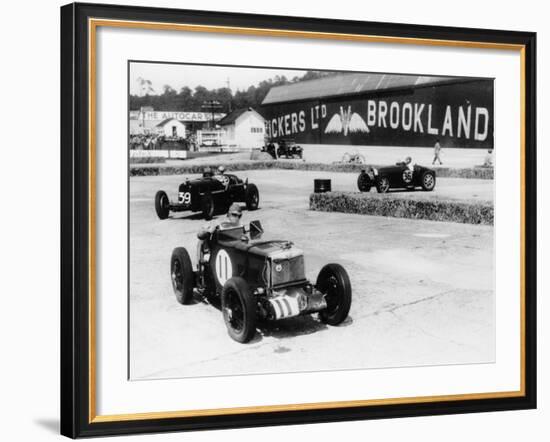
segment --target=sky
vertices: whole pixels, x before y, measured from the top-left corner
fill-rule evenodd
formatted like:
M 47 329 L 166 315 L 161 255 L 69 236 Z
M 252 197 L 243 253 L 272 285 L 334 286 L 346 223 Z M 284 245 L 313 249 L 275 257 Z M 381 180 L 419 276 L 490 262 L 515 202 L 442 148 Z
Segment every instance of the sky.
M 243 90 L 264 80 L 272 78 L 278 75 L 284 75 L 290 79 L 294 77 L 303 75 L 306 71 L 300 70 L 252 68 L 217 66 L 208 66 L 158 63 L 138 63 L 132 62 L 130 66 L 130 94 L 137 95 L 140 91 L 138 78 L 150 80 L 155 94 L 162 93 L 164 85 L 169 85 L 177 91 L 186 86 L 193 89 L 200 84 L 208 89 L 227 87 L 228 79 L 231 91 Z

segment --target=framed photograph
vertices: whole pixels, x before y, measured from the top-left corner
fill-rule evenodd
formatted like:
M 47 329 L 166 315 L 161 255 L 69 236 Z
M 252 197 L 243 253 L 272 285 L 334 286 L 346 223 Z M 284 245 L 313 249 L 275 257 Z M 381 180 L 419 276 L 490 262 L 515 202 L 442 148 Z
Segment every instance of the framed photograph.
M 535 33 L 72 3 L 61 9 L 61 433 L 69 437 L 228 428 L 536 408 L 536 192 L 535 89 L 536 38 Z

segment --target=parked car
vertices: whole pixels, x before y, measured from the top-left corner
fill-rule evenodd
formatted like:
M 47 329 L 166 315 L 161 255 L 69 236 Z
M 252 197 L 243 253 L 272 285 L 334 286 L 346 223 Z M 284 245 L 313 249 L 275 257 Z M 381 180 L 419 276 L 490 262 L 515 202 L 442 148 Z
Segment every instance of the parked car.
M 366 162 L 364 155 L 360 154 L 361 153 L 355 152 L 351 153 L 345 152 L 342 158 L 340 163 L 345 164 L 365 164 Z
M 186 304 L 192 301 L 194 290 L 207 297 L 214 297 L 220 301 L 223 317 L 230 337 L 239 343 L 246 343 L 255 336 L 257 320 L 276 320 L 319 312 L 320 321 L 330 325 L 338 325 L 348 317 L 352 298 L 352 289 L 348 274 L 342 266 L 334 263 L 325 265 L 319 273 L 315 285 L 306 279 L 303 252 L 290 241 L 280 240 L 260 240 L 263 230 L 259 221 L 252 221 L 248 229 L 243 226 L 225 228 L 218 226 L 207 240 L 199 244 L 197 268 L 193 269 L 188 251 L 182 247 L 174 248 L 171 258 L 170 269 L 173 288 L 178 302 Z
M 205 219 L 209 220 L 217 213 L 224 212 L 234 202 L 245 202 L 247 210 L 256 210 L 259 205 L 259 194 L 257 186 L 232 174 L 214 174 L 206 171 L 201 178 L 191 180 L 187 179 L 179 185 L 177 202 L 170 201 L 165 191 L 159 190 L 155 196 L 155 209 L 159 219 L 166 219 L 173 212 L 189 211 L 194 212 L 202 212 Z
M 262 150 L 270 154 L 274 159 L 285 158 L 296 158 L 303 159 L 303 148 L 295 143 L 294 139 L 282 139 L 275 142 L 270 142 L 266 144 Z
M 431 191 L 435 188 L 436 182 L 436 175 L 435 170 L 417 165 L 411 167 L 404 162 L 395 163 L 397 165 L 378 168 L 372 167 L 361 171 L 357 180 L 357 185 L 360 192 L 369 192 L 373 186 L 380 193 L 385 193 L 392 189 L 412 189 L 421 188 L 426 191 Z

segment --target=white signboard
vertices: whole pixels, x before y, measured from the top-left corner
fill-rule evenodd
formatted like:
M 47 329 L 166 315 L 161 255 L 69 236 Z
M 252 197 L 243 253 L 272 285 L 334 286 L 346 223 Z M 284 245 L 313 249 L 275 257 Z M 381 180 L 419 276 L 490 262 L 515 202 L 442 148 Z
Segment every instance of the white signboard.
M 187 150 L 140 150 L 130 149 L 130 158 L 144 158 L 155 157 L 181 159 L 187 159 Z
M 206 112 L 194 112 L 172 111 L 149 111 L 145 112 L 137 111 L 130 111 L 130 120 L 153 121 L 161 121 L 173 118 L 181 121 L 200 122 L 205 122 L 213 120 L 211 119 L 218 120 L 222 118 L 227 114 L 223 113 L 214 113 L 214 114 Z

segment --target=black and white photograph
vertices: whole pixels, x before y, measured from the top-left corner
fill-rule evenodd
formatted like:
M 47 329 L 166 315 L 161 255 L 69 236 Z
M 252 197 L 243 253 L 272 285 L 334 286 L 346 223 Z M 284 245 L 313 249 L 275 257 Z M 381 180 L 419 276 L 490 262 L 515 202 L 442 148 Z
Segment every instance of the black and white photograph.
M 162 379 L 494 363 L 496 358 L 494 201 L 497 148 L 494 137 L 494 78 L 387 72 L 328 71 L 308 67 L 300 70 L 281 67 L 173 63 L 131 59 L 128 63 L 128 376 L 131 381 Z

